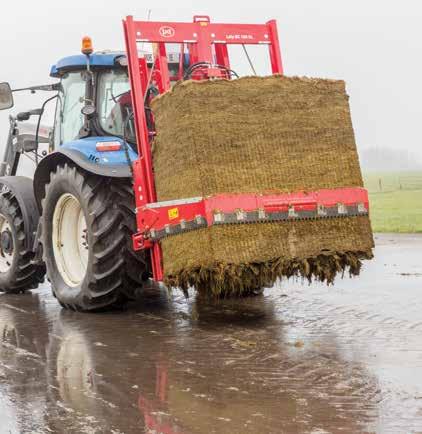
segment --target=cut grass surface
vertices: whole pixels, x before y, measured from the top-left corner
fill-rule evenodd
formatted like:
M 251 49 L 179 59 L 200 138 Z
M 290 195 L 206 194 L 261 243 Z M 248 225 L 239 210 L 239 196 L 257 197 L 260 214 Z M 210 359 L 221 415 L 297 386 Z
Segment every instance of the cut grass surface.
M 422 172 L 390 172 L 380 173 L 369 173 L 364 175 L 365 185 L 369 192 L 370 200 L 370 214 L 372 226 L 374 232 L 416 233 L 422 233 Z

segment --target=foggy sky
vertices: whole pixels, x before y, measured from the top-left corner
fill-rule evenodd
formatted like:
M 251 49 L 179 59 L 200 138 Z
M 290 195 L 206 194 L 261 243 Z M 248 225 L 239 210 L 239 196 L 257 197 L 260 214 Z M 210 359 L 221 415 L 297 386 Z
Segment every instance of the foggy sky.
M 260 8 L 248 7 L 246 2 L 215 0 L 210 7 L 211 2 L 157 1 L 149 3 L 138 0 L 104 1 L 97 0 L 45 1 L 2 2 L 0 26 L 0 81 L 9 81 L 13 87 L 47 83 L 52 81 L 49 77 L 50 66 L 62 57 L 79 53 L 81 37 L 87 34 L 93 38 L 95 49 L 123 49 L 122 18 L 129 14 L 139 19 L 146 19 L 148 9 L 152 9 L 151 20 L 191 21 L 193 14 L 209 14 L 213 21 L 227 22 L 262 23 L 273 18 L 277 19 L 284 67 L 287 75 L 309 76 L 345 79 L 349 93 L 356 139 L 360 150 L 372 146 L 413 152 L 422 161 L 420 125 L 422 121 L 421 89 L 422 61 L 421 45 L 422 39 L 422 7 L 420 1 L 346 0 L 296 0 L 247 2 Z M 15 97 L 15 112 L 38 107 L 40 98 L 27 95 Z M 7 110 L 0 113 L 0 148 L 3 148 L 7 133 Z M 175 3 L 181 7 L 174 9 Z

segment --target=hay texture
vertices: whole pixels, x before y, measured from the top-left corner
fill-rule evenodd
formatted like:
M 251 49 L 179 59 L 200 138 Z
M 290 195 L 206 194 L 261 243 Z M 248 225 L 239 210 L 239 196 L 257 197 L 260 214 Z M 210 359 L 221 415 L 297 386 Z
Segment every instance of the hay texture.
M 158 134 L 153 144 L 153 160 L 158 201 L 210 195 L 218 193 L 260 193 L 310 191 L 325 188 L 363 186 L 344 81 L 273 76 L 268 77 L 247 77 L 236 80 L 194 81 L 179 83 L 169 92 L 154 100 L 152 105 Z M 354 275 L 359 273 L 361 260 L 372 258 L 373 239 L 369 219 L 361 216 L 306 221 L 216 226 L 170 237 L 162 240 L 165 278 L 167 285 L 184 289 L 194 285 L 198 291 L 220 295 L 239 295 L 261 287 L 273 285 L 278 278 L 295 276 L 332 282 L 337 273 L 342 273 L 347 269 Z

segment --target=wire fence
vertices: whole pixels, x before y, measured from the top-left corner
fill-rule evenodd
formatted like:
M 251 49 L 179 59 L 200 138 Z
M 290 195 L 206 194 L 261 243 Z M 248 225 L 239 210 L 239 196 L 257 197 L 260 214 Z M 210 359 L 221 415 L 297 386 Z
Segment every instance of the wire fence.
M 420 172 L 405 172 L 373 173 L 364 174 L 365 185 L 370 193 L 382 193 L 393 192 L 402 190 L 409 191 L 413 191 L 422 190 L 422 171 Z

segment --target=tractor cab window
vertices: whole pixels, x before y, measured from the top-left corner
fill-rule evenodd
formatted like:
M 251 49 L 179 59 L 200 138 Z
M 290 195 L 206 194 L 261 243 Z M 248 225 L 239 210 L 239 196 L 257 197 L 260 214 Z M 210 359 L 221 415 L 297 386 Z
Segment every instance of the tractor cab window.
M 84 105 L 86 86 L 86 81 L 84 80 L 83 73 L 79 72 L 72 72 L 67 74 L 62 78 L 57 105 L 56 111 L 55 130 L 55 146 L 77 139 L 84 124 L 84 117 L 81 111 Z
M 135 138 L 134 123 L 130 118 L 132 110 L 129 79 L 126 71 L 122 70 L 111 70 L 100 74 L 98 88 L 97 105 L 98 109 L 99 121 L 103 130 L 108 134 L 122 137 L 125 136 L 129 141 L 134 142 Z

